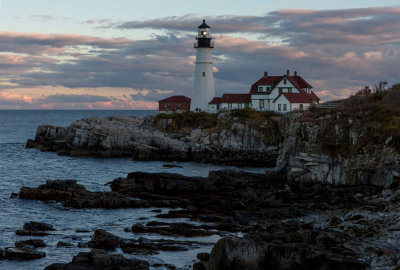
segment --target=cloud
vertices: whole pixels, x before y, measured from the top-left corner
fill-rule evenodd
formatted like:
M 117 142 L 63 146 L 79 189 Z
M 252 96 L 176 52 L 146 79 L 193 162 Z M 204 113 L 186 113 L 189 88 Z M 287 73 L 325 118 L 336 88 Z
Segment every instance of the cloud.
M 53 16 L 47 15 L 31 15 L 31 19 L 32 18 L 39 21 L 44 23 L 48 23 L 52 21 L 56 20 Z
M 138 40 L 123 38 L 112 39 L 83 35 L 0 32 L 0 93 L 16 94 L 21 96 L 0 97 L 0 101 L 31 106 L 97 108 L 156 108 L 156 101 L 171 95 L 191 95 L 193 80 L 195 53 L 193 46 L 195 32 L 202 19 L 190 14 L 185 16 L 126 22 L 118 25 L 118 29 L 154 29 L 157 34 L 148 34 L 149 38 Z M 365 85 L 372 85 L 380 81 L 398 82 L 398 65 L 400 53 L 400 7 L 382 7 L 378 8 L 335 10 L 281 10 L 269 13 L 264 16 L 235 16 L 231 15 L 205 18 L 212 27 L 215 39 L 214 58 L 214 72 L 217 95 L 227 92 L 247 92 L 252 84 L 262 76 L 264 71 L 278 75 L 285 73 L 287 69 L 295 70 L 311 83 L 324 100 L 340 98 L 353 93 Z M 85 24 L 98 25 L 116 25 L 109 20 L 87 20 Z
M 106 102 L 111 101 L 111 99 L 107 97 L 103 96 L 93 95 L 83 94 L 85 95 L 64 94 L 58 94 L 54 95 L 50 95 L 40 100 L 40 102 L 45 103 L 87 103 L 102 102 Z

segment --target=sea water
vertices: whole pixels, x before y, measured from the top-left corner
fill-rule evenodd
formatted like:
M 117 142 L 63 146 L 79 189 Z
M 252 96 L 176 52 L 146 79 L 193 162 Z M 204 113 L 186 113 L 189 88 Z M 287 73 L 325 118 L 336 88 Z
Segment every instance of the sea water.
M 134 171 L 179 173 L 188 176 L 207 176 L 210 170 L 233 168 L 192 162 L 176 163 L 183 168 L 163 168 L 165 162 L 157 161 L 144 162 L 134 161 L 130 158 L 100 158 L 59 156 L 55 153 L 49 152 L 41 152 L 35 149 L 24 149 L 27 139 L 34 138 L 37 126 L 44 124 L 50 124 L 60 126 L 67 126 L 76 120 L 94 116 L 101 117 L 121 115 L 128 115 L 140 117 L 157 113 L 153 111 L 39 111 L 0 111 L 0 248 L 13 247 L 15 242 L 32 238 L 43 239 L 48 247 L 39 250 L 46 252 L 46 257 L 42 259 L 26 262 L 0 260 L 0 269 L 8 270 L 21 269 L 42 269 L 55 262 L 70 262 L 76 254 L 89 250 L 76 247 L 78 242 L 84 243 L 90 240 L 94 230 L 102 229 L 125 238 L 134 238 L 138 236 L 125 232 L 123 228 L 129 228 L 136 223 L 156 220 L 166 222 L 191 222 L 183 219 L 162 220 L 155 217 L 154 209 L 119 209 L 115 210 L 99 209 L 76 209 L 66 208 L 57 203 L 47 204 L 37 201 L 30 201 L 10 198 L 11 193 L 17 193 L 21 187 L 36 187 L 44 183 L 48 179 L 74 179 L 91 191 L 110 191 L 109 187 L 105 184 L 119 177 L 124 177 L 129 173 Z M 182 269 L 188 269 L 193 263 L 198 252 L 210 252 L 213 243 L 219 240 L 217 236 L 208 237 L 190 238 L 179 237 L 175 238 L 152 234 L 142 234 L 143 237 L 155 239 L 173 239 L 199 241 L 209 244 L 188 252 L 162 252 L 158 255 L 148 256 L 131 255 L 125 254 L 126 257 L 143 259 L 148 261 L 152 264 L 157 263 L 161 264 L 165 263 L 174 265 Z M 43 237 L 24 237 L 15 235 L 15 230 L 22 229 L 24 222 L 35 221 L 48 223 L 54 226 L 56 230 L 52 235 Z M 58 240 L 74 244 L 73 248 L 57 247 Z M 264 169 L 247 168 L 243 170 L 263 173 Z M 87 230 L 87 233 L 77 233 L 76 230 Z M 164 214 L 169 209 L 163 209 Z M 145 221 L 138 218 L 147 218 Z

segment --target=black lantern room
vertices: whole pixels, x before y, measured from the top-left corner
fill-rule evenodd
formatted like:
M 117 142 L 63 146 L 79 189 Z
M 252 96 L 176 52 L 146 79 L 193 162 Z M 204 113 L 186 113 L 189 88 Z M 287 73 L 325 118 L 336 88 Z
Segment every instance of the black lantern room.
M 205 22 L 205 20 L 203 20 L 203 23 L 199 26 L 198 27 L 198 33 L 196 37 L 197 42 L 195 44 L 195 48 L 213 48 L 214 46 L 213 41 L 212 43 L 212 38 L 210 29 L 211 29 Z

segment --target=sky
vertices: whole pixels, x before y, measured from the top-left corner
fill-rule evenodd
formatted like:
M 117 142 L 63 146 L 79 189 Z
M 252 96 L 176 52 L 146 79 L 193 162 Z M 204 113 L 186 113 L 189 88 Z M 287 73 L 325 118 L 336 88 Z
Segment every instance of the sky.
M 400 2 L 392 0 L 339 0 L 333 1 L 297 0 L 274 1 L 264 0 L 229 1 L 225 0 L 214 1 L 152 0 L 143 1 L 125 0 L 0 0 L 0 109 L 157 109 L 157 101 L 172 95 L 191 95 L 193 84 L 195 53 L 193 46 L 195 33 L 204 18 L 210 26 L 215 42 L 213 54 L 216 96 L 226 93 L 247 93 L 253 83 L 263 76 L 264 70 L 273 75 L 284 75 L 288 69 L 292 72 L 296 71 L 313 86 L 313 90 L 324 101 L 348 97 L 365 86 L 371 86 L 385 80 L 390 85 L 400 82 Z

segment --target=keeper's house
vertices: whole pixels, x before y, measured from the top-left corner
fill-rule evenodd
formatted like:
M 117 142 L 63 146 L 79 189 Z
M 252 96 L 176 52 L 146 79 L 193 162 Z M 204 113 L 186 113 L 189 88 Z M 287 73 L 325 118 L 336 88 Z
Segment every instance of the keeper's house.
M 214 98 L 209 104 L 209 110 L 214 112 L 222 109 L 229 110 L 233 109 L 250 108 L 262 111 L 274 111 L 280 113 L 284 113 L 295 110 L 301 110 L 306 109 L 310 106 L 318 103 L 320 99 L 317 96 L 312 90 L 312 86 L 295 72 L 293 76 L 290 73 L 288 69 L 286 75 L 280 76 L 269 76 L 267 72 L 263 73 L 265 75 L 252 85 L 249 94 L 225 94 L 221 97 Z

